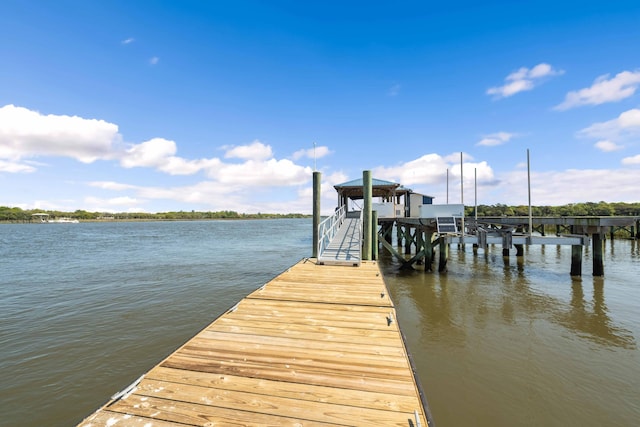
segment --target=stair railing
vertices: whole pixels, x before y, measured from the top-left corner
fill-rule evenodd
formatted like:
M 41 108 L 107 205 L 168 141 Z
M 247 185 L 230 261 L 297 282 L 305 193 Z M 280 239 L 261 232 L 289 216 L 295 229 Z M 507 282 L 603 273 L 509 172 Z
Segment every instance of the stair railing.
M 329 244 L 337 232 L 337 231 L 343 223 L 346 216 L 346 206 L 343 205 L 338 209 L 332 215 L 321 222 L 318 227 L 318 245 L 317 252 L 319 258 L 325 249 Z

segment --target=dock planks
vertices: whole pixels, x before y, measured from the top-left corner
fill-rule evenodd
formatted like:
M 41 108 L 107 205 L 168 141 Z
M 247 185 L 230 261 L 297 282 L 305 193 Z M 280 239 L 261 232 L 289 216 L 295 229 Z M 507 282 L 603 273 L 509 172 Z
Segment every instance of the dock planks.
M 319 265 L 313 260 L 304 259 L 247 297 L 234 308 L 220 317 L 146 374 L 132 391 L 119 400 L 111 401 L 81 423 L 80 427 L 115 426 L 321 426 L 427 426 L 423 404 L 395 318 L 395 311 L 376 262 L 363 262 L 359 268 Z

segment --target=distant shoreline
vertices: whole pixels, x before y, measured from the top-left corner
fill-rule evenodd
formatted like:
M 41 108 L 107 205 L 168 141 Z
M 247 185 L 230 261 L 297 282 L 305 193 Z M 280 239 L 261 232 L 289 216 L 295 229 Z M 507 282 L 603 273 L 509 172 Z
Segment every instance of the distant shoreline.
M 248 221 L 282 219 L 305 219 L 312 218 L 312 215 L 300 215 L 298 216 L 272 216 L 250 217 L 220 218 L 125 218 L 103 219 L 78 219 L 80 223 L 101 223 L 124 222 L 175 222 L 198 221 Z M 34 220 L 0 220 L 0 224 L 41 224 L 41 222 Z

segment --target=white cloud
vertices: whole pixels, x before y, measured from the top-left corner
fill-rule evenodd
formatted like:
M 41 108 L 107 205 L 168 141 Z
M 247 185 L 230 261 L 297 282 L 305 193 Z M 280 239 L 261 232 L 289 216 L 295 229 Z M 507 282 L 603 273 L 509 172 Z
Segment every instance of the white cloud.
M 133 43 L 135 40 L 135 39 L 131 37 L 126 39 L 125 39 L 121 41 L 121 44 L 125 45 Z
M 149 63 L 152 65 L 155 65 L 159 63 L 159 57 L 155 56 L 149 59 Z
M 221 164 L 217 167 L 210 170 L 208 176 L 223 184 L 263 186 L 293 186 L 302 184 L 311 180 L 312 172 L 311 168 L 299 166 L 287 159 L 278 160 L 271 159 L 266 161 L 256 160 L 249 160 L 244 163 L 238 164 Z
M 418 185 L 423 186 L 425 185 L 446 183 L 447 168 L 449 170 L 450 178 L 456 177 L 460 178 L 460 153 L 444 157 L 437 154 L 426 154 L 421 157 L 393 167 L 385 167 L 383 166 L 373 169 L 372 173 L 375 178 L 388 180 L 400 183 L 407 186 Z M 463 172 L 465 176 L 465 181 L 473 181 L 474 177 L 474 168 L 477 173 L 478 180 L 489 181 L 494 181 L 494 174 L 492 168 L 485 162 L 478 162 L 474 163 L 463 160 Z
M 0 160 L 0 172 L 17 173 L 29 173 L 37 171 L 33 166 L 13 161 Z
M 492 134 L 486 135 L 475 145 L 480 146 L 494 146 L 501 145 L 507 142 L 512 138 L 518 135 L 514 133 L 502 132 L 498 132 Z
M 632 136 L 640 134 L 640 109 L 631 109 L 620 114 L 617 118 L 604 122 L 596 123 L 579 131 L 577 136 L 596 138 L 601 138 L 611 140 L 623 139 Z
M 543 80 L 544 78 L 563 74 L 564 70 L 556 70 L 550 65 L 545 63 L 541 63 L 531 68 L 521 67 L 520 69 L 508 75 L 505 79 L 505 84 L 501 86 L 492 87 L 487 90 L 486 94 L 494 96 L 494 99 L 506 98 L 521 92 L 531 90 Z
M 585 105 L 597 105 L 610 102 L 616 102 L 634 95 L 640 84 L 640 71 L 631 72 L 629 71 L 624 71 L 609 79 L 609 74 L 598 77 L 590 87 L 575 91 L 569 92 L 562 103 L 553 108 L 562 111 L 572 108 Z
M 295 152 L 292 156 L 292 160 L 297 160 L 304 157 L 312 159 L 314 158 L 321 158 L 326 156 L 332 153 L 327 146 L 316 146 L 318 147 L 307 149 L 302 149 Z
M 443 159 L 447 162 L 453 163 L 454 164 L 459 164 L 460 162 L 460 155 L 461 153 L 457 152 L 456 153 L 452 153 L 443 157 Z M 462 157 L 463 162 L 465 161 L 470 162 L 475 159 L 474 158 L 474 157 L 467 153 L 462 153 Z
M 106 199 L 99 198 L 95 197 L 86 197 L 85 200 L 86 203 L 93 206 L 109 206 L 110 208 L 123 206 L 128 207 L 135 205 L 141 204 L 141 201 L 135 198 L 124 196 L 122 197 L 117 197 Z M 111 209 L 106 209 L 95 209 L 95 211 L 111 211 Z
M 102 120 L 87 119 L 76 116 L 56 115 L 44 115 L 26 108 L 7 105 L 0 108 L 0 159 L 16 162 L 20 159 L 41 156 L 70 157 L 84 163 L 91 163 L 99 159 L 112 159 L 116 144 L 120 142 L 121 138 L 116 125 Z
M 570 203 L 607 201 L 612 202 L 637 202 L 637 187 L 636 183 L 640 181 L 640 168 L 634 169 L 586 169 L 582 170 L 572 169 L 561 171 L 538 172 L 532 171 L 531 175 L 532 205 L 562 205 Z M 483 195 L 490 199 L 479 202 L 485 204 L 501 203 L 511 205 L 527 205 L 527 171 L 513 171 L 499 175 L 499 185 L 492 188 Z M 563 191 L 558 191 L 557 183 L 562 182 Z
M 95 181 L 93 182 L 89 182 L 88 185 L 94 187 L 109 190 L 114 190 L 118 191 L 134 189 L 138 187 L 128 184 L 124 184 L 111 181 Z
M 627 157 L 622 159 L 622 164 L 627 165 L 640 165 L 640 154 L 631 157 Z
M 177 148 L 175 142 L 160 138 L 154 138 L 140 144 L 134 145 L 130 148 L 126 150 L 126 153 L 120 161 L 121 165 L 126 168 L 139 167 L 159 167 L 165 164 L 168 158 L 172 156 L 177 152 Z
M 598 149 L 604 152 L 611 152 L 620 150 L 624 148 L 624 147 L 613 142 L 609 140 L 602 140 L 595 143 L 594 146 Z
M 219 159 L 209 159 L 187 160 L 173 155 L 177 152 L 177 146 L 175 142 L 161 138 L 155 138 L 136 145 L 133 145 L 121 156 L 120 163 L 124 168 L 143 167 L 153 168 L 172 175 L 192 175 L 204 170 L 216 167 L 221 163 Z
M 224 157 L 227 158 L 236 158 L 250 160 L 264 160 L 272 158 L 274 154 L 270 145 L 266 145 L 258 140 L 254 140 L 251 144 L 231 147 L 222 147 L 227 150 Z

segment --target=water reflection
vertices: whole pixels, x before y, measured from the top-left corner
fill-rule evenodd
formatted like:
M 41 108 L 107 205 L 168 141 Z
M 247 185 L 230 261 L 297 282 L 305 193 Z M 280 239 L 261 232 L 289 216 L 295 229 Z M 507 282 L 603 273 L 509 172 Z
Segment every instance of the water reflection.
M 585 299 L 582 278 L 572 278 L 564 271 L 561 278 L 556 272 L 544 269 L 544 245 L 540 250 L 543 259 L 536 263 L 529 263 L 527 257 L 503 257 L 499 254 L 481 251 L 476 255 L 460 249 L 451 251 L 450 268 L 448 273 L 426 273 L 422 271 L 407 270 L 399 271 L 394 268 L 395 261 L 381 253 L 385 274 L 405 284 L 404 291 L 414 303 L 418 313 L 428 327 L 422 330 L 429 335 L 423 339 L 437 339 L 446 335 L 449 344 L 462 345 L 470 326 L 468 322 L 472 319 L 474 328 L 485 329 L 491 324 L 491 318 L 496 312 L 505 324 L 515 325 L 520 321 L 543 318 L 562 326 L 579 337 L 588 339 L 601 345 L 633 349 L 638 348 L 632 332 L 617 323 L 611 318 L 605 300 L 605 277 L 593 277 L 593 291 L 591 301 Z M 558 245 L 553 252 L 554 261 L 564 269 L 568 263 L 566 254 Z M 559 279 L 571 285 L 571 292 L 568 299 L 559 294 Z M 498 274 L 496 266 L 501 266 L 502 274 Z M 547 284 L 547 288 L 539 284 Z
M 447 273 L 401 270 L 395 260 L 381 252 L 381 265 L 412 353 L 436 422 L 441 426 L 475 425 L 479 427 L 525 425 L 634 425 L 640 415 L 637 403 L 637 386 L 640 382 L 640 355 L 635 337 L 640 331 L 640 325 L 636 314 L 640 291 L 633 283 L 639 272 L 637 244 L 617 242 L 615 252 L 607 250 L 605 255 L 609 276 L 573 278 L 569 275 L 570 247 L 526 247 L 524 257 L 502 257 L 502 247 L 493 247 L 474 255 L 470 247 L 465 251 L 452 246 Z
M 593 277 L 593 294 L 591 303 L 586 301 L 581 280 L 574 280 L 572 284 L 572 290 L 570 306 L 559 310 L 554 313 L 554 319 L 563 326 L 575 332 L 580 336 L 591 340 L 599 344 L 630 349 L 636 349 L 637 345 L 632 332 L 622 327 L 616 325 L 609 315 L 605 300 L 605 280 L 601 277 Z

